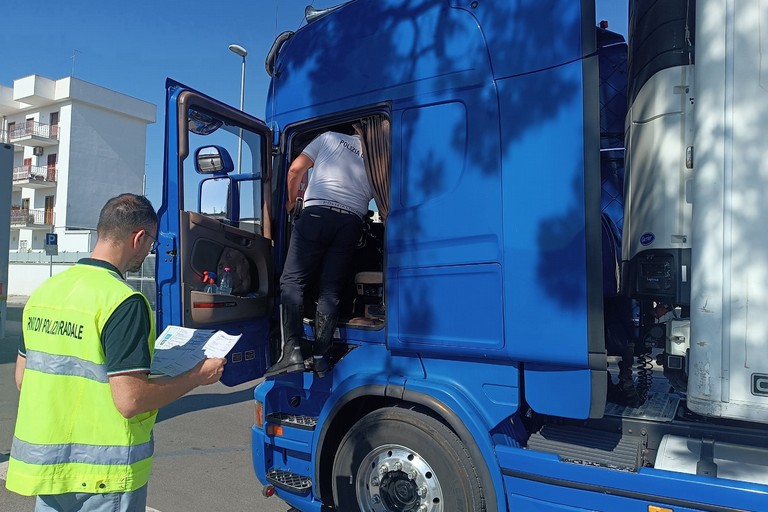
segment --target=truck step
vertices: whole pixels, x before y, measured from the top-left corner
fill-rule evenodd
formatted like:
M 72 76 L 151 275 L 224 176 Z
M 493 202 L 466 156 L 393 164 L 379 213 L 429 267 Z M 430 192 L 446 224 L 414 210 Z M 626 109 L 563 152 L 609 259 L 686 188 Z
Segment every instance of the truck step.
M 317 417 L 306 416 L 277 412 L 266 415 L 266 422 L 269 423 L 283 425 L 305 430 L 314 430 L 317 424 Z
M 279 488 L 295 494 L 305 495 L 310 492 L 312 485 L 311 479 L 309 477 L 274 468 L 272 468 L 266 472 L 266 480 Z
M 642 445 L 639 438 L 625 437 L 620 434 L 567 425 L 546 425 L 539 432 L 532 435 L 528 440 L 527 449 L 556 454 L 562 461 L 580 464 L 593 465 L 628 471 L 636 471 L 641 465 Z

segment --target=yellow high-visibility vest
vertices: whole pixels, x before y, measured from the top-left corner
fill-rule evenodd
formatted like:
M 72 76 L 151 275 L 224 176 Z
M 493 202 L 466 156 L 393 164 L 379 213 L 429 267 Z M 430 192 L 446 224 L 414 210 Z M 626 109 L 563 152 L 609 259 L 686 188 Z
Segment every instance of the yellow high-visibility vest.
M 123 417 L 114 404 L 108 380 L 101 334 L 108 319 L 118 306 L 134 294 L 144 296 L 129 287 L 117 273 L 105 268 L 84 264 L 79 264 L 49 279 L 32 294 L 24 309 L 22 326 L 27 354 L 15 431 L 8 468 L 6 485 L 8 489 L 21 495 L 58 494 L 73 492 L 96 493 L 126 492 L 138 489 L 148 482 L 154 446 L 152 433 L 157 411 L 143 413 L 128 419 Z M 151 327 L 148 342 L 151 355 L 154 349 L 155 327 L 150 305 L 144 299 L 150 314 Z

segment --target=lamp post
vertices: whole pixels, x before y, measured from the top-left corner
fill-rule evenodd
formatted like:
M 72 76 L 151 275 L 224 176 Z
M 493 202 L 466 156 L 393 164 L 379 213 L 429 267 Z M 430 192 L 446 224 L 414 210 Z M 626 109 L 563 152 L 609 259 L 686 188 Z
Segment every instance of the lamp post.
M 245 75 L 245 71 L 247 51 L 244 47 L 236 44 L 229 44 L 228 49 L 242 58 L 241 79 L 240 102 L 240 110 L 243 111 L 244 107 L 244 97 Z M 240 137 L 238 141 L 238 147 L 237 164 L 238 174 L 241 173 L 242 143 L 242 129 L 240 129 Z

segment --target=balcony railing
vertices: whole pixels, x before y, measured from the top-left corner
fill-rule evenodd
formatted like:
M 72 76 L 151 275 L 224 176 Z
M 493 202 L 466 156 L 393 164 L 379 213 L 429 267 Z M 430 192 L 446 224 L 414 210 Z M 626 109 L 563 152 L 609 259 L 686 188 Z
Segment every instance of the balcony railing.
M 11 208 L 11 226 L 51 225 L 53 224 L 53 210 L 39 209 L 33 209 Z
M 34 166 L 28 165 L 26 166 L 21 166 L 13 168 L 13 181 L 31 180 L 38 181 L 57 182 L 57 171 L 56 167 L 48 166 Z
M 32 121 L 18 123 L 18 124 L 8 131 L 8 139 L 10 142 L 27 137 L 38 137 L 58 140 L 59 130 L 59 125 L 49 125 Z

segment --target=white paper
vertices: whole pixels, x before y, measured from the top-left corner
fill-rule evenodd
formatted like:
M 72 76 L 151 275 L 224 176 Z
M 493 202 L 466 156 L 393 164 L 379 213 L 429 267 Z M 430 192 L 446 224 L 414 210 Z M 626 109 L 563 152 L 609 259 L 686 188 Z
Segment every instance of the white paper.
M 174 376 L 178 375 L 193 368 L 201 359 L 210 358 L 225 357 L 238 341 L 242 335 L 230 335 L 222 331 L 193 329 L 170 325 L 160 334 L 155 343 L 155 349 L 150 372 Z

